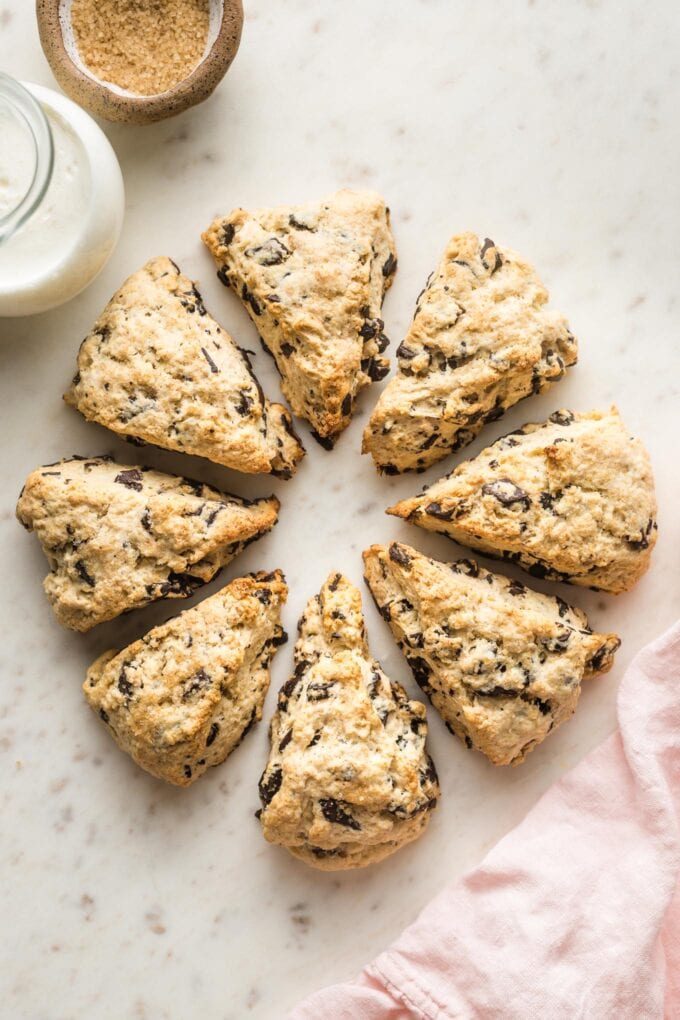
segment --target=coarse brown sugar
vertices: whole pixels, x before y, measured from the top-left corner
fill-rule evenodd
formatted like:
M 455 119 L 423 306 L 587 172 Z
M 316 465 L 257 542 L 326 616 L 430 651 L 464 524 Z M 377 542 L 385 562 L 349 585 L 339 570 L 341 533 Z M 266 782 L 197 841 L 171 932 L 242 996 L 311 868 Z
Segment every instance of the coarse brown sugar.
M 94 76 L 137 95 L 147 96 L 165 92 L 186 78 L 200 61 L 206 48 L 209 26 L 209 0 L 72 0 L 71 19 L 77 49 L 84 64 Z

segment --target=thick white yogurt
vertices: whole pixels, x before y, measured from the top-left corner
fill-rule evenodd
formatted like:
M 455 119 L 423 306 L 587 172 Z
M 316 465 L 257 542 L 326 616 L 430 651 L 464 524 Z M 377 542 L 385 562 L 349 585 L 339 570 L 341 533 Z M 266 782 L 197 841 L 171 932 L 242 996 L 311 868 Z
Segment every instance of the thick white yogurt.
M 122 224 L 124 204 L 122 176 L 116 157 L 105 135 L 92 119 L 74 103 L 58 93 L 40 86 L 25 84 L 27 88 L 39 102 L 50 124 L 54 145 L 54 165 L 50 182 L 43 199 L 28 220 L 0 246 L 0 316 L 26 315 L 44 311 L 68 300 L 90 283 L 102 268 L 116 244 Z M 0 216 L 14 208 L 24 195 L 31 181 L 34 167 L 34 150 L 30 135 L 21 121 L 0 104 Z

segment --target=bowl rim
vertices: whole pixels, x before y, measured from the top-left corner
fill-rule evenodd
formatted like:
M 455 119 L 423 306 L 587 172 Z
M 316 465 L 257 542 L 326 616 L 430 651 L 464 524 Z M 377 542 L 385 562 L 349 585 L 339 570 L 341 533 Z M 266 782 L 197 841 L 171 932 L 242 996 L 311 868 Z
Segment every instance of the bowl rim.
M 145 96 L 138 96 L 112 89 L 103 81 L 87 74 L 75 63 L 68 51 L 63 36 L 60 13 L 64 0 L 37 0 L 37 13 L 40 29 L 46 28 L 45 17 L 53 19 L 57 30 L 40 31 L 41 42 L 50 66 L 57 76 L 57 71 L 74 81 L 90 96 L 104 102 L 108 101 L 129 112 L 137 112 L 147 115 L 154 112 L 163 113 L 169 112 L 178 113 L 208 97 L 228 70 L 239 48 L 244 18 L 242 0 L 221 0 L 222 16 L 218 31 L 207 53 L 190 73 L 173 87 L 163 92 Z

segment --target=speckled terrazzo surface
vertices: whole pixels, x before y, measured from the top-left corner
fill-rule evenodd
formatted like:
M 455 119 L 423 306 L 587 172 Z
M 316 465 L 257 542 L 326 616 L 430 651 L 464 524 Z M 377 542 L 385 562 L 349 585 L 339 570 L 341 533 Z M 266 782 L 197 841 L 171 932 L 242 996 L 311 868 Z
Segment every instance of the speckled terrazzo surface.
M 674 42 L 680 22 L 676 5 L 632 3 L 499 3 L 462 8 L 445 0 L 347 3 L 289 1 L 280 15 L 267 0 L 248 0 L 240 57 L 211 101 L 175 120 L 146 128 L 108 127 L 127 181 L 127 219 L 120 246 L 104 273 L 83 295 L 55 313 L 21 321 L 0 321 L 0 373 L 4 451 L 0 519 L 6 601 L 0 624 L 0 750 L 2 754 L 0 1012 L 16 1020 L 240 1018 L 279 1019 L 298 998 L 324 983 L 348 977 L 392 939 L 442 885 L 468 868 L 527 811 L 544 789 L 613 729 L 616 687 L 633 653 L 680 615 L 678 425 L 679 143 L 674 126 L 680 82 Z M 233 207 L 303 200 L 343 186 L 376 187 L 391 205 L 401 267 L 384 309 L 392 353 L 408 326 L 417 294 L 452 232 L 471 228 L 518 249 L 535 263 L 580 340 L 580 364 L 552 392 L 524 403 L 484 431 L 469 452 L 527 420 L 539 420 L 560 405 L 584 410 L 616 401 L 628 425 L 650 448 L 658 484 L 660 535 L 650 572 L 630 594 L 616 598 L 536 582 L 587 609 L 597 629 L 618 631 L 625 640 L 612 673 L 588 685 L 576 716 L 516 770 L 499 771 L 454 740 L 430 710 L 431 747 L 441 777 L 442 801 L 424 838 L 376 868 L 353 874 L 317 874 L 263 841 L 254 817 L 257 779 L 266 758 L 266 723 L 251 734 L 229 761 L 188 790 L 173 790 L 147 776 L 122 755 L 83 703 L 80 687 L 86 666 L 104 648 L 132 640 L 180 606 L 154 606 L 82 637 L 59 629 L 40 590 L 45 564 L 36 541 L 13 521 L 13 506 L 24 477 L 36 464 L 74 453 L 113 452 L 128 460 L 135 452 L 61 403 L 81 337 L 122 279 L 154 254 L 168 254 L 200 282 L 208 308 L 247 347 L 256 348 L 255 332 L 236 299 L 219 284 L 198 236 L 215 215 Z M 454 545 L 385 517 L 381 510 L 456 463 L 453 457 L 422 476 L 380 480 L 357 449 L 377 389 L 362 396 L 358 415 L 331 456 L 308 440 L 309 455 L 295 479 L 284 484 L 249 478 L 159 451 L 141 451 L 152 466 L 181 470 L 245 495 L 277 493 L 283 502 L 279 526 L 226 569 L 225 580 L 247 570 L 283 567 L 292 591 L 283 619 L 290 631 L 306 600 L 334 567 L 359 583 L 361 548 L 396 536 L 444 559 L 460 552 Z M 0 66 L 19 77 L 54 85 L 39 46 L 32 7 L 23 0 L 0 0 Z M 418 692 L 384 624 L 364 598 L 372 650 L 392 677 Z M 255 367 L 270 397 L 279 393 L 274 366 L 259 348 Z M 285 681 L 291 662 L 290 644 L 274 660 L 273 687 Z

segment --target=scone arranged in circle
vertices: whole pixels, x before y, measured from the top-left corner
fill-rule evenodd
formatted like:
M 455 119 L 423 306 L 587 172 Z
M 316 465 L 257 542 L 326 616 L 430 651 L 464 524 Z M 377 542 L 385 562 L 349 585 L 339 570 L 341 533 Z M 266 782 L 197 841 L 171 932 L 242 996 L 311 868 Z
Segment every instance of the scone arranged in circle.
M 106 725 L 120 747 L 151 775 L 179 786 L 189 786 L 210 767 L 222 763 L 262 714 L 262 705 L 270 682 L 269 665 L 277 647 L 287 639 L 278 621 L 288 593 L 281 571 L 239 578 L 195 607 L 147 633 L 144 637 L 120 651 L 108 651 L 91 665 L 83 689 L 88 703 Z
M 576 363 L 577 345 L 562 314 L 547 309 L 548 293 L 530 264 L 515 252 L 469 232 L 452 237 L 441 262 L 418 299 L 412 325 L 397 351 L 398 372 L 381 394 L 364 434 L 363 452 L 370 452 L 379 470 L 391 474 L 412 470 L 422 470 L 473 440 L 484 424 L 500 417 L 506 409 L 532 393 L 540 393 L 564 374 L 566 367 Z
M 43 585 L 59 622 L 72 629 L 84 632 L 99 623 L 160 598 L 186 597 L 197 587 L 210 580 L 249 543 L 269 531 L 278 519 L 279 503 L 275 496 L 251 501 L 223 493 L 204 484 L 138 466 L 121 465 L 106 457 L 84 458 L 76 457 L 36 469 L 28 478 L 17 503 L 17 515 L 24 527 L 35 532 L 52 568 Z
M 398 684 L 389 680 L 368 651 L 359 592 L 344 576 L 331 574 L 318 595 L 310 600 L 299 624 L 294 676 L 282 687 L 270 729 L 271 753 L 259 785 L 262 808 L 259 814 L 265 839 L 286 847 L 292 854 L 315 867 L 330 870 L 360 867 L 379 861 L 422 834 L 440 793 L 436 773 L 425 747 L 427 729 L 425 705 L 410 700 Z
M 448 728 L 468 745 L 481 751 L 496 765 L 517 764 L 556 727 L 571 716 L 577 705 L 582 680 L 610 669 L 619 641 L 616 635 L 591 633 L 585 614 L 556 597 L 540 594 L 511 579 L 485 571 L 469 559 L 447 564 L 428 558 L 406 545 L 394 543 L 389 546 L 373 546 L 364 553 L 365 576 L 378 608 L 390 627 L 418 682 L 442 717 Z
M 290 415 L 282 405 L 268 403 L 254 374 L 246 352 L 242 351 L 223 328 L 207 313 L 197 288 L 168 257 L 157 257 L 127 279 L 103 311 L 78 352 L 78 370 L 65 399 L 87 418 L 131 439 L 206 458 L 221 465 L 246 473 L 270 473 L 289 478 L 305 452 L 292 428 Z
M 463 545 L 520 563 L 530 574 L 615 593 L 630 589 L 647 569 L 657 534 L 654 482 L 649 457 L 641 441 L 630 436 L 616 408 L 603 412 L 575 413 L 564 410 L 556 412 L 544 423 L 530 424 L 502 438 L 412 499 L 403 500 L 387 511 L 425 529 L 445 534 Z
M 202 237 L 217 262 L 219 279 L 231 286 L 244 303 L 266 348 L 272 353 L 282 377 L 282 389 L 295 414 L 307 420 L 323 446 L 332 447 L 341 431 L 349 424 L 356 395 L 373 380 L 382 379 L 388 370 L 388 361 L 381 356 L 387 344 L 380 313 L 384 295 L 392 280 L 397 262 L 385 201 L 374 192 L 342 190 L 321 201 L 249 211 L 238 209 L 215 221 Z

